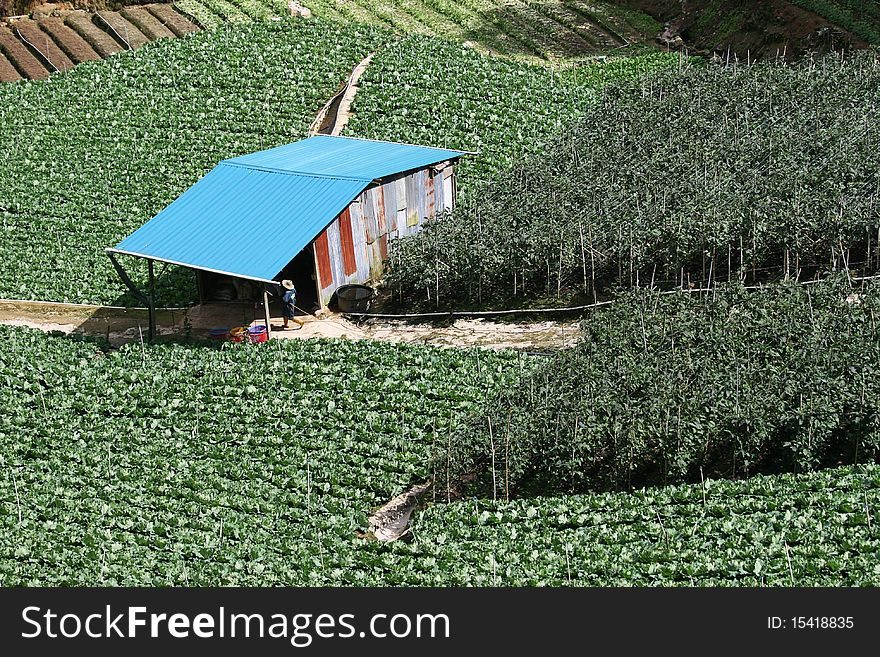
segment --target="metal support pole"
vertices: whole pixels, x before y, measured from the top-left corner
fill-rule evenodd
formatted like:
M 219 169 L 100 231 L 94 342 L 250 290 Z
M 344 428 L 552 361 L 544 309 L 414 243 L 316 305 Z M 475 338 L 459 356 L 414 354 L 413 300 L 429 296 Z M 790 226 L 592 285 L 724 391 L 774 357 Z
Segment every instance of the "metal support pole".
M 269 305 L 268 291 L 264 284 L 263 289 L 263 296 L 264 318 L 266 326 L 267 339 L 271 337 L 270 314 Z
M 155 286 L 154 265 L 153 260 L 149 259 L 148 264 L 149 283 L 148 308 L 149 323 L 148 332 L 148 341 L 152 343 L 154 339 L 156 332 L 155 301 Z

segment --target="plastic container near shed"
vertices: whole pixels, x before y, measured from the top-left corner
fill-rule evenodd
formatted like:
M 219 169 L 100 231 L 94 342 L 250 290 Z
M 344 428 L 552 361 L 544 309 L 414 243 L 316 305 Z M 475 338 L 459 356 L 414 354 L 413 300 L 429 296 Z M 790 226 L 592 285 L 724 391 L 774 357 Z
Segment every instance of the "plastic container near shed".
M 370 303 L 375 296 L 375 290 L 369 286 L 357 284 L 341 285 L 336 291 L 337 305 L 340 312 L 355 313 L 363 313 L 368 312 Z
M 235 327 L 229 330 L 229 337 L 230 341 L 235 342 L 242 342 L 248 339 L 249 337 L 248 331 L 247 327 L 239 326 L 240 327 Z
M 229 328 L 212 328 L 210 331 L 210 338 L 214 340 L 225 341 L 229 336 Z
M 260 343 L 268 341 L 268 332 L 266 326 L 262 325 L 258 325 L 248 328 L 248 334 L 251 343 Z

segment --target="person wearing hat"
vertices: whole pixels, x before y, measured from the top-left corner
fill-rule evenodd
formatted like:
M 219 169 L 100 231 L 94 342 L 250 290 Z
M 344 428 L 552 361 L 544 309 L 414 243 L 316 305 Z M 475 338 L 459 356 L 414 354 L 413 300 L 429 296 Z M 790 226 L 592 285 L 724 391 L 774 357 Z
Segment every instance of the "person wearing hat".
M 282 280 L 282 285 L 285 291 L 282 297 L 283 327 L 285 329 L 289 328 L 288 327 L 289 320 L 294 318 L 295 313 L 296 291 L 295 287 L 292 281 L 288 279 Z

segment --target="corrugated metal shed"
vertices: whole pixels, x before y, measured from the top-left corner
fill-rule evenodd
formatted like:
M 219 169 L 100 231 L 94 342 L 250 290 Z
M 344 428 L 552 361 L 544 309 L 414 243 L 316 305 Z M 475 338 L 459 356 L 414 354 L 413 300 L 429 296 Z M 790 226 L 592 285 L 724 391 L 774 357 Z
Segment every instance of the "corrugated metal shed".
M 291 259 L 317 237 L 373 180 L 460 157 L 464 152 L 385 142 L 321 135 L 265 151 L 223 161 L 176 200 L 110 251 L 261 281 L 272 281 Z

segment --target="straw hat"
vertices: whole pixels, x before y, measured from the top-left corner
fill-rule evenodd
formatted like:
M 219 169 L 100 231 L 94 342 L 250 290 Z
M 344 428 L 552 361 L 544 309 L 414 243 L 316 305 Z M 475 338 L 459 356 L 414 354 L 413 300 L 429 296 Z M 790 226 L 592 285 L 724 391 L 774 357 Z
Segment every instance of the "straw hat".
M 288 279 L 284 279 L 281 283 L 283 287 L 289 290 L 293 290 L 294 289 L 294 285 L 292 281 Z

